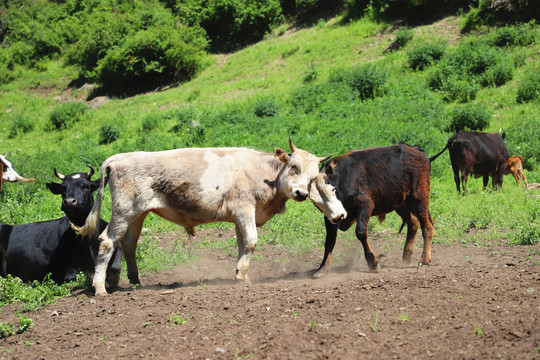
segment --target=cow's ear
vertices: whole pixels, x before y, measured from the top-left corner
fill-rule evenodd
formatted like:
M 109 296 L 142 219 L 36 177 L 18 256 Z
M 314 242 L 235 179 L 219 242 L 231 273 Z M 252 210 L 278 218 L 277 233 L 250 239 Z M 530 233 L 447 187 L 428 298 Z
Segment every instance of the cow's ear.
M 282 149 L 280 148 L 276 148 L 275 151 L 275 156 L 277 156 L 280 161 L 286 164 L 289 162 L 290 158 L 288 154 Z
M 96 179 L 98 180 L 91 181 L 91 190 L 92 192 L 98 189 L 100 184 L 100 179 Z
M 64 185 L 53 182 L 49 182 L 51 183 L 46 183 L 47 188 L 54 194 L 58 195 L 63 193 L 63 186 Z

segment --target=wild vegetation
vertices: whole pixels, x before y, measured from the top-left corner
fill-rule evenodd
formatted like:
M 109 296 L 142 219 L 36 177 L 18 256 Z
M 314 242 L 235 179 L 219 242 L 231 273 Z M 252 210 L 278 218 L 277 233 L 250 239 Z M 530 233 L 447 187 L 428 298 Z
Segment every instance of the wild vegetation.
M 332 7 L 324 1 L 230 0 L 210 1 L 86 1 L 4 0 L 0 12 L 0 147 L 21 175 L 39 179 L 33 184 L 5 185 L 0 193 L 0 223 L 19 224 L 61 217 L 60 203 L 43 185 L 54 180 L 53 167 L 64 173 L 82 171 L 88 164 L 98 168 L 104 159 L 117 152 L 162 150 L 183 147 L 244 146 L 270 152 L 276 147 L 285 147 L 290 135 L 298 146 L 318 155 L 341 154 L 353 149 L 404 143 L 420 146 L 430 156 L 441 150 L 453 132 L 462 129 L 497 132 L 502 127 L 511 156 L 522 155 L 528 182 L 540 182 L 540 66 L 537 52 L 540 34 L 533 12 L 506 13 L 486 6 L 487 1 L 472 2 L 477 6 L 431 18 L 428 24 L 416 25 L 413 19 L 395 18 L 400 8 L 431 7 L 434 1 L 370 1 L 343 1 Z M 532 244 L 540 241 L 540 203 L 535 195 L 515 186 L 513 179 L 506 177 L 502 191 L 482 190 L 481 181 L 470 179 L 467 196 L 457 195 L 448 158 L 442 156 L 432 164 L 431 214 L 435 220 L 434 242 L 464 242 L 482 246 L 497 238 L 512 244 Z M 321 215 L 310 203 L 290 203 L 287 212 L 269 221 L 260 237 L 260 244 L 282 245 L 296 253 L 324 245 L 324 227 Z M 152 232 L 171 231 L 176 226 L 151 215 L 144 225 Z M 400 219 L 392 214 L 383 225 L 372 221 L 370 231 L 399 228 Z M 174 246 L 178 255 L 163 254 L 171 264 L 190 259 L 189 248 Z M 159 249 L 155 242 L 140 247 L 140 258 L 152 258 Z M 89 106 L 96 95 L 108 95 L 111 100 L 101 107 Z M 235 238 L 203 246 L 235 247 Z M 395 37 L 402 43 L 399 49 L 382 53 Z M 110 218 L 110 200 L 106 194 L 103 219 Z M 514 9 L 531 9 L 529 2 L 516 0 Z M 141 267 L 157 270 L 157 260 Z M 338 236 L 354 239 L 354 230 Z

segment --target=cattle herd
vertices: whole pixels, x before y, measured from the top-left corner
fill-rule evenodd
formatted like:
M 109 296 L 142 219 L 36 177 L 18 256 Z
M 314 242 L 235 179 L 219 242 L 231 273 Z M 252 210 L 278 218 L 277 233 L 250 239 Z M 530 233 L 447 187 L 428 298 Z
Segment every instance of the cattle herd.
M 365 258 L 370 269 L 377 270 L 380 266 L 368 242 L 368 224 L 370 217 L 377 216 L 382 222 L 387 214 L 395 210 L 408 229 L 402 258 L 407 263 L 411 261 L 416 233 L 421 228 L 424 245 L 418 266 L 430 265 L 433 220 L 429 212 L 429 200 L 431 181 L 431 163 L 448 148 L 457 191 L 465 193 L 468 174 L 482 178 L 485 189 L 491 176 L 494 188 L 502 187 L 504 174 L 512 174 L 519 187 L 520 179 L 529 187 L 522 168 L 523 160 L 520 156 L 509 157 L 503 134 L 460 131 L 451 137 L 442 151 L 429 159 L 420 148 L 403 144 L 352 151 L 330 159 L 331 155 L 320 157 L 300 149 L 289 139 L 290 153 L 278 148 L 271 154 L 244 148 L 191 148 L 154 152 L 134 152 L 113 155 L 103 162 L 99 179 L 92 181 L 94 170 L 63 175 L 54 168 L 54 174 L 62 183 L 46 183 L 47 188 L 54 194 L 62 196 L 62 210 L 66 215 L 60 219 L 19 225 L 0 224 L 0 274 L 16 276 L 24 281 L 41 280 L 47 276 L 59 283 L 75 279 L 78 270 L 93 275 L 93 284 L 96 294 L 104 295 L 118 284 L 122 255 L 126 261 L 128 278 L 131 284 L 139 284 L 136 249 L 145 218 L 151 212 L 180 225 L 192 236 L 196 225 L 217 222 L 230 222 L 235 224 L 238 246 L 236 280 L 247 282 L 249 262 L 257 244 L 257 228 L 285 210 L 287 200 L 303 201 L 309 198 L 324 215 L 326 234 L 324 257 L 315 277 L 322 277 L 328 272 L 338 229 L 346 232 L 356 221 L 356 235 L 363 245 Z M 1 182 L 34 181 L 19 176 L 5 156 L 0 156 Z M 112 211 L 110 223 L 99 218 L 106 184 L 110 187 Z M 96 202 L 92 193 L 97 190 Z

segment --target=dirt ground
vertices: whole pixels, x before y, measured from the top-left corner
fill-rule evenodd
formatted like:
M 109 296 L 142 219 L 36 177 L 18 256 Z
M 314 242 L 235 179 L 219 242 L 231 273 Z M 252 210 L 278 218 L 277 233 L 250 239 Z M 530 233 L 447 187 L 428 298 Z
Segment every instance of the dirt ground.
M 223 251 L 195 246 L 198 262 L 141 277 L 142 287 L 134 291 L 124 280 L 118 290 L 106 297 L 94 297 L 89 291 L 77 290 L 73 295 L 39 311 L 27 314 L 35 323 L 30 331 L 0 340 L 0 359 L 125 359 L 148 358 L 171 359 L 349 359 L 357 358 L 376 359 L 540 359 L 540 246 L 507 246 L 501 243 L 480 247 L 469 244 L 434 244 L 432 265 L 419 272 L 415 266 L 402 266 L 400 243 L 390 244 L 375 233 L 370 239 L 376 253 L 381 255 L 381 271 L 369 272 L 358 242 L 338 241 L 330 273 L 320 280 L 311 276 L 323 257 L 319 250 L 296 258 L 277 246 L 260 246 L 250 267 L 251 286 L 233 282 L 236 257 Z M 207 230 L 197 236 L 232 236 L 231 230 Z M 11 308 L 0 314 L 0 322 L 16 322 Z M 160 234 L 160 244 L 179 236 L 179 234 Z M 421 249 L 416 247 L 414 257 L 419 258 Z

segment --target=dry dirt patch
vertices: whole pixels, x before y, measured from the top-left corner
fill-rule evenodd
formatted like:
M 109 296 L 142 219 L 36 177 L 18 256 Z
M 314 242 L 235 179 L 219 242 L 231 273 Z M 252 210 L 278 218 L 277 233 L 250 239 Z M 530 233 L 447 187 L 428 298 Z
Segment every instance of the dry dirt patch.
M 338 242 L 333 265 L 328 276 L 315 280 L 312 275 L 323 255 L 317 251 L 294 258 L 282 248 L 267 245 L 256 250 L 258 257 L 250 266 L 251 286 L 233 282 L 235 256 L 220 250 L 195 247 L 200 261 L 142 277 L 142 288 L 133 290 L 124 282 L 119 290 L 104 299 L 80 290 L 54 305 L 27 315 L 35 321 L 32 331 L 0 340 L 1 357 L 8 359 L 80 359 L 129 358 L 222 359 L 242 358 L 279 359 L 318 359 L 381 358 L 416 359 L 427 358 L 450 359 L 538 359 L 540 342 L 540 300 L 539 247 L 495 245 L 487 247 L 435 244 L 433 248 L 433 265 L 422 271 L 400 264 L 401 249 L 398 244 L 389 244 L 373 235 L 372 244 L 377 254 L 382 254 L 382 269 L 377 273 L 369 272 L 361 255 L 359 243 Z M 8 308 L 0 317 L 0 322 L 15 321 Z M 162 244 L 176 235 L 160 235 Z M 219 236 L 220 230 L 205 235 Z

